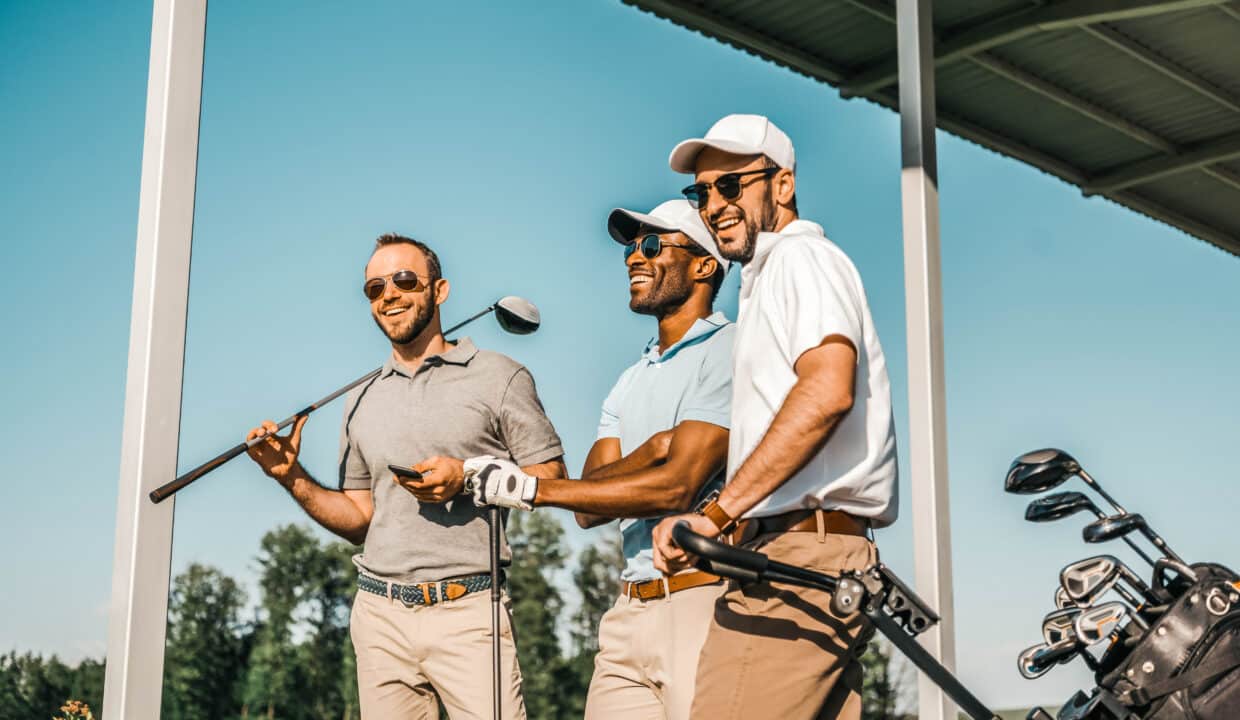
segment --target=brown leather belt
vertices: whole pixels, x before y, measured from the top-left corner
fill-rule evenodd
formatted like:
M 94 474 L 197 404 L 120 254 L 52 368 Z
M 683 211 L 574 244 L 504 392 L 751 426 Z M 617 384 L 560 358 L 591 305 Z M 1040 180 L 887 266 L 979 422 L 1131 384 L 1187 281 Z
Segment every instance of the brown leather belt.
M 621 581 L 621 595 L 627 597 L 648 600 L 660 598 L 684 590 L 711 584 L 722 581 L 720 577 L 703 571 L 691 571 L 648 581 L 634 582 Z
M 763 534 L 793 532 L 819 532 L 823 534 L 838 534 L 865 537 L 869 526 L 867 521 L 839 510 L 797 510 L 773 516 L 743 520 L 739 523 L 731 536 L 735 544 L 741 544 Z

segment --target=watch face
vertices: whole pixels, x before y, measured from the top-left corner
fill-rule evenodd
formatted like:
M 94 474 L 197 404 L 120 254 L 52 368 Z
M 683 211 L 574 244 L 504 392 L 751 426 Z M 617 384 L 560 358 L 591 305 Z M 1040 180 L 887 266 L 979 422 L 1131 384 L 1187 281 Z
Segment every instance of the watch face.
M 716 501 L 720 495 L 720 490 L 716 488 L 703 497 L 693 508 L 693 512 L 700 514 L 702 514 L 706 507 L 707 507 Z

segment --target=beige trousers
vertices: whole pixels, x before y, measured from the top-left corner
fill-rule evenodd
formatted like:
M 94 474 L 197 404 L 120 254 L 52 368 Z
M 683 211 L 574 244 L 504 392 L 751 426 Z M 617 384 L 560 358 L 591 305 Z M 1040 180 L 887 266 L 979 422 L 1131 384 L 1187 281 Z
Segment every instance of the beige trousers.
M 486 590 L 430 606 L 407 607 L 398 600 L 392 600 L 360 590 L 356 594 L 350 621 L 350 633 L 356 653 L 361 715 L 363 720 L 438 720 L 441 701 L 452 720 L 492 720 L 492 640 L 490 590 Z M 525 720 L 526 714 L 521 692 L 522 681 L 511 627 L 509 602 L 506 594 L 501 614 L 502 710 L 504 720 Z
M 588 693 L 585 714 L 586 720 L 688 720 L 699 653 L 709 627 L 715 603 L 725 587 L 723 582 L 684 590 L 662 598 L 644 600 L 621 596 L 601 620 L 599 630 L 599 649 Z
M 829 613 L 830 596 L 827 592 L 764 582 L 742 586 L 732 581 L 714 608 L 714 616 L 700 657 L 691 717 L 697 720 L 753 720 L 764 717 L 785 720 L 860 720 L 862 670 L 857 655 L 859 638 L 870 623 L 860 612 L 843 619 Z M 743 546 L 767 553 L 772 559 L 830 574 L 846 569 L 860 570 L 876 562 L 876 550 L 867 538 L 830 534 L 820 539 L 814 532 L 791 532 L 759 536 Z

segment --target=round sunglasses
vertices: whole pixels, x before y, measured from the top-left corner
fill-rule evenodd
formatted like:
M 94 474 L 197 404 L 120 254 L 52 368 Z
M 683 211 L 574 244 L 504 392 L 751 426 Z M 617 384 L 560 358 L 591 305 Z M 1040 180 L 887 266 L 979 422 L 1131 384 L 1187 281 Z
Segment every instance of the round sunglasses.
M 682 189 L 682 193 L 694 208 L 699 208 L 708 202 L 710 189 L 714 187 L 725 200 L 732 201 L 738 199 L 743 192 L 742 177 L 750 175 L 760 174 L 767 179 L 781 170 L 778 166 L 756 170 L 725 174 L 720 176 L 712 183 L 699 182 L 688 186 Z
M 639 249 L 645 258 L 650 259 L 656 258 L 664 247 L 672 247 L 685 249 L 692 254 L 706 254 L 705 250 L 694 244 L 682 244 L 663 241 L 659 235 L 651 233 L 645 235 L 638 241 L 629 243 L 624 246 L 623 254 L 626 261 L 635 252 Z
M 390 276 L 391 283 L 399 290 L 403 292 L 414 292 L 422 290 L 429 286 L 429 282 L 422 282 L 429 279 L 408 270 L 400 270 Z M 363 292 L 370 301 L 374 301 L 378 299 L 384 294 L 389 276 L 370 278 L 364 283 Z

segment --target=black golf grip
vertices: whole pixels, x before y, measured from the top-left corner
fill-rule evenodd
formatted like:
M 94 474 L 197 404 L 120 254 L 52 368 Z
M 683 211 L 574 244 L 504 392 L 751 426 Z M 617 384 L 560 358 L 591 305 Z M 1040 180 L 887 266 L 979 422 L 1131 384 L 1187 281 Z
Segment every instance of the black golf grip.
M 692 531 L 686 522 L 679 522 L 672 528 L 673 539 L 677 545 L 700 559 L 699 566 L 706 565 L 703 569 L 714 574 L 747 582 L 752 582 L 762 579 L 770 562 L 766 555 L 757 552 L 723 544 Z
M 216 456 L 211 460 L 178 477 L 174 480 L 159 487 L 149 493 L 150 500 L 154 503 L 160 503 L 177 492 L 235 457 L 245 452 L 247 448 L 247 444 L 243 442 Z

